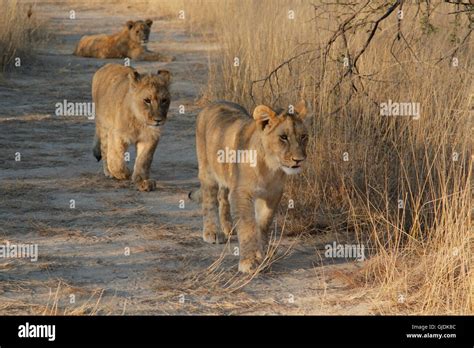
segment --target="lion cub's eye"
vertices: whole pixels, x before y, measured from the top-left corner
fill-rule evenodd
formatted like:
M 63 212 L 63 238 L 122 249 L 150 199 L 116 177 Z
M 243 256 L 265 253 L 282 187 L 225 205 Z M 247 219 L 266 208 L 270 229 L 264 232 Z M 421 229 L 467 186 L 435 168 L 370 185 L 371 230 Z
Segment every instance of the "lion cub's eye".
M 284 135 L 280 135 L 280 140 L 285 141 L 289 140 L 288 139 L 287 135 L 283 134 Z
M 169 99 L 166 98 L 161 100 L 161 104 L 168 104 L 169 103 Z
M 144 101 L 146 104 L 150 104 L 151 103 L 151 99 L 150 98 L 146 98 L 145 100 L 144 98 Z

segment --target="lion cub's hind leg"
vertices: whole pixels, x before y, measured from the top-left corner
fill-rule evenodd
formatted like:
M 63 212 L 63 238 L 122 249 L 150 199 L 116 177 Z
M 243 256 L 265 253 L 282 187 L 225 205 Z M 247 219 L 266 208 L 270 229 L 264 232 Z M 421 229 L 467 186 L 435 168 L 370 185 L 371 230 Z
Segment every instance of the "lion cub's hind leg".
M 113 177 L 108 169 L 107 162 L 107 133 L 100 128 L 100 127 L 96 125 L 96 131 L 94 139 L 93 154 L 97 161 L 102 161 L 103 165 L 103 172 L 106 177 L 111 178 Z
M 229 189 L 223 187 L 219 187 L 218 195 L 219 207 L 219 212 L 220 224 L 222 236 L 220 236 L 221 239 L 226 240 L 229 238 L 232 232 L 232 221 L 229 200 L 228 198 L 229 194 Z
M 203 238 L 205 242 L 214 244 L 215 243 L 222 243 L 224 240 L 219 240 L 222 235 L 219 230 L 218 207 L 218 187 L 217 183 L 201 182 L 202 199 L 203 219 Z
M 108 168 L 107 153 L 108 140 L 106 132 L 101 132 L 99 131 L 97 135 L 99 143 L 101 158 L 103 162 L 103 172 L 106 177 L 111 178 L 113 177 Z

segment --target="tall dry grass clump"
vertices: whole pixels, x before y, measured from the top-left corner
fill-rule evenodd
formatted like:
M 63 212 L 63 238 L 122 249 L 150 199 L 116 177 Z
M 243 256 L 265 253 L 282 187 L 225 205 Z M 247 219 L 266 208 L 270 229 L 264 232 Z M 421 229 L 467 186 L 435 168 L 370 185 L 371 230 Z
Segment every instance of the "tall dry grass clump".
M 42 22 L 36 18 L 36 7 L 35 3 L 27 3 L 15 0 L 0 0 L 0 72 L 4 71 L 9 67 L 13 66 L 14 60 L 17 56 L 23 58 L 32 55 L 34 49 L 38 43 L 44 36 L 42 28 Z
M 149 11 L 150 14 L 159 18 L 164 18 L 170 20 L 179 20 L 190 35 L 196 34 L 200 36 L 213 36 L 217 24 L 222 18 L 222 13 L 225 13 L 225 8 L 228 4 L 226 1 L 216 0 L 138 0 L 124 2 L 127 4 L 134 4 L 136 8 Z
M 397 1 L 371 1 L 342 4 L 296 0 L 271 0 L 251 1 L 223 0 L 218 3 L 219 16 L 211 15 L 214 38 L 222 48 L 209 59 L 209 82 L 204 94 L 205 100 L 226 99 L 240 103 L 251 110 L 259 104 L 286 106 L 303 96 L 311 101 L 315 115 L 307 169 L 301 177 L 290 181 L 288 197 L 297 201 L 292 222 L 292 228 L 307 231 L 343 232 L 366 245 L 371 254 L 364 270 L 365 281 L 379 289 L 379 297 L 387 302 L 380 310 L 387 313 L 456 314 L 472 313 L 472 240 L 471 225 L 472 163 L 471 120 L 473 104 L 472 31 L 474 6 L 434 2 L 404 3 Z M 381 105 L 396 102 L 419 106 L 419 117 L 381 115 Z M 182 5 L 188 14 L 205 21 L 206 0 L 198 6 L 193 2 Z

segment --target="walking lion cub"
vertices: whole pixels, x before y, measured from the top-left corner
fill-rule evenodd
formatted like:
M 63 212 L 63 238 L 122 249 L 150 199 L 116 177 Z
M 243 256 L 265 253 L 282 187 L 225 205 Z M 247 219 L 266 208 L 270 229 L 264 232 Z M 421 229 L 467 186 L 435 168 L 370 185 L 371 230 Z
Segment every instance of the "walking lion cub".
M 159 70 L 157 74 L 147 75 L 140 75 L 135 69 L 116 64 L 107 64 L 99 69 L 94 75 L 92 82 L 92 94 L 96 112 L 96 126 L 95 143 L 93 152 L 98 161 L 103 160 L 103 171 L 106 176 L 121 180 L 130 179 L 130 172 L 125 162 L 124 154 L 130 144 L 135 144 L 137 154 L 133 171 L 132 180 L 140 191 L 153 191 L 156 186 L 155 181 L 149 179 L 150 168 L 155 150 L 160 139 L 161 129 L 166 120 L 170 102 L 170 72 L 166 70 Z
M 197 117 L 196 141 L 203 215 L 203 239 L 210 243 L 223 243 L 231 233 L 233 220 L 236 226 L 240 247 L 239 271 L 246 273 L 252 272 L 262 261 L 266 252 L 269 236 L 269 229 L 281 198 L 284 188 L 286 175 L 297 174 L 306 158 L 306 148 L 308 137 L 305 121 L 309 119 L 305 100 L 294 106 L 294 113 L 286 111 L 276 112 L 266 105 L 258 105 L 253 112 L 253 119 L 241 105 L 228 102 L 219 102 L 205 108 Z

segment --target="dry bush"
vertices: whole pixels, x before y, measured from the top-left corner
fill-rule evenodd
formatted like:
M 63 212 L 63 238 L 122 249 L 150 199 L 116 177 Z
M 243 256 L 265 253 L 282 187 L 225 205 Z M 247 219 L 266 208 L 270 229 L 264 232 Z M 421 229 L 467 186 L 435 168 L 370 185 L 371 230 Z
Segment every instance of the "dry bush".
M 36 4 L 22 2 L 15 0 L 0 0 L 0 71 L 4 71 L 9 67 L 13 66 L 14 60 L 17 57 L 25 58 L 32 55 L 39 42 L 45 38 L 45 34 L 43 28 L 43 22 L 38 19 L 36 15 Z
M 473 6 L 435 2 L 403 3 L 403 19 L 396 19 L 401 2 L 371 1 L 343 5 L 321 1 L 226 0 L 219 3 L 220 16 L 210 15 L 214 36 L 221 48 L 210 60 L 208 85 L 204 92 L 204 100 L 228 99 L 242 104 L 251 110 L 259 104 L 286 106 L 303 96 L 311 101 L 315 115 L 307 169 L 301 177 L 291 180 L 287 197 L 295 199 L 297 206 L 293 215 L 293 227 L 307 232 L 323 228 L 335 232 L 343 230 L 365 244 L 372 254 L 364 273 L 368 283 L 380 286 L 380 297 L 390 302 L 386 312 L 472 314 L 471 223 L 471 179 L 472 153 L 470 113 L 472 108 L 472 46 Z M 406 116 L 380 116 L 380 106 L 389 101 L 419 103 L 422 112 L 418 120 Z M 195 2 L 186 2 L 182 8 L 192 17 L 207 20 L 208 2 L 204 1 L 198 7 Z M 208 28 L 207 23 L 194 24 L 194 28 Z

